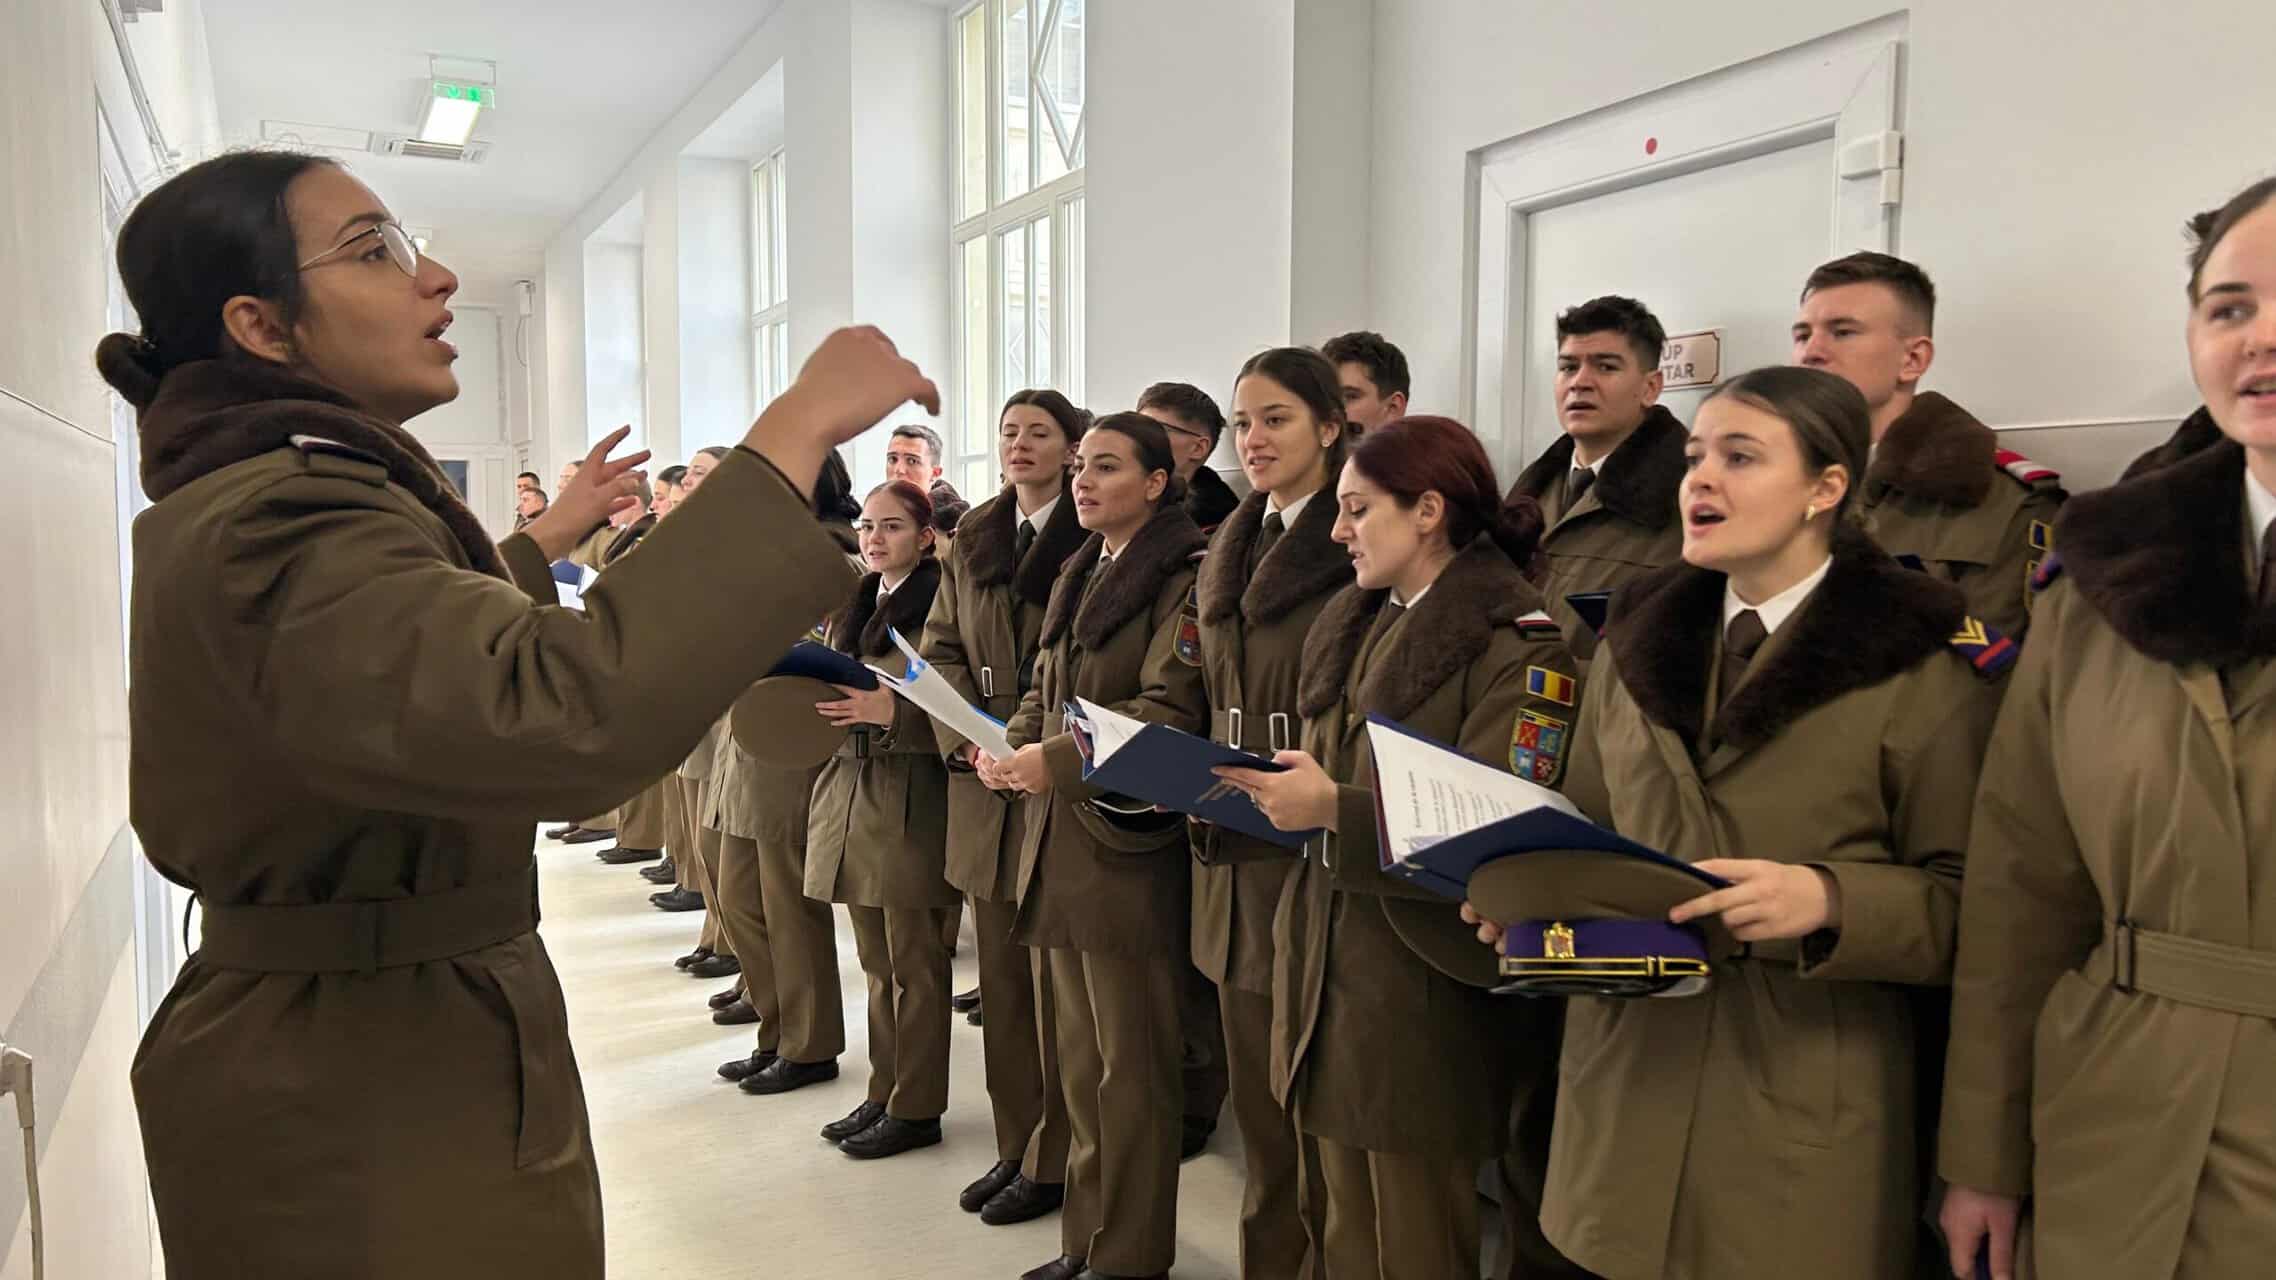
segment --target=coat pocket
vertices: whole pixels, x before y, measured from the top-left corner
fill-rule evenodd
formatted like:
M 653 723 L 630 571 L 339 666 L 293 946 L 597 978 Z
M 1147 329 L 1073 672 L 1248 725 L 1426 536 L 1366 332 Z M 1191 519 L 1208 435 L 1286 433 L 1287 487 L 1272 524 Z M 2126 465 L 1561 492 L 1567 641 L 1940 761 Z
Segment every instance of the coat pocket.
M 557 979 L 539 951 L 534 962 L 516 946 L 491 967 L 491 974 L 510 1018 L 519 1072 L 519 1091 L 515 1165 L 517 1171 L 559 1167 L 578 1158 L 583 1150 L 586 1119 L 580 1085 L 567 1032 L 565 1006 Z
M 1739 1026 L 1739 1042 L 1758 1090 L 1767 1104 L 1778 1137 L 1800 1146 L 1821 1149 L 1833 1146 L 1839 1095 L 1840 1043 L 1834 996 L 1827 983 L 1807 981 L 1791 970 L 1761 963 L 1741 963 L 1736 969 L 1743 977 L 1741 990 L 1718 997 L 1729 1002 Z

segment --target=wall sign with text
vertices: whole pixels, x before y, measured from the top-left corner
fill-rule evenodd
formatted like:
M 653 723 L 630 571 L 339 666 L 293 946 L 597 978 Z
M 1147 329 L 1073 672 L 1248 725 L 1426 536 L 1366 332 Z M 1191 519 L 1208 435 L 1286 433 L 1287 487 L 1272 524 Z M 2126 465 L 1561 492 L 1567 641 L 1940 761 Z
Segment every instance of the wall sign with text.
M 1712 386 L 1719 380 L 1721 332 L 1718 328 L 1669 335 L 1664 347 L 1660 368 L 1666 390 L 1671 390 Z

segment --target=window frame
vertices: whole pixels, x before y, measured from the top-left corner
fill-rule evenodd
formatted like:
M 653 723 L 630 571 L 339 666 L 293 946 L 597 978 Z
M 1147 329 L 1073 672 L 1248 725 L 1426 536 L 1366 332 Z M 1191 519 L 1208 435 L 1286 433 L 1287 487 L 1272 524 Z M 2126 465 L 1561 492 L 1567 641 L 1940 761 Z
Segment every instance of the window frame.
M 978 400 L 992 409 L 1016 389 L 1005 384 L 1006 267 L 1003 236 L 1024 226 L 1048 229 L 1051 378 L 1040 384 L 1056 388 L 1080 405 L 1084 389 L 1082 318 L 1070 313 L 1070 302 L 1079 308 L 1084 292 L 1083 266 L 1071 253 L 1070 219 L 1084 202 L 1087 158 L 1064 175 L 1005 199 L 1005 76 L 1003 31 L 1007 0 L 975 0 L 952 12 L 950 40 L 954 185 L 952 208 L 962 210 L 967 156 L 963 126 L 968 80 L 963 53 L 964 25 L 975 12 L 984 13 L 985 84 L 982 138 L 986 148 L 984 209 L 952 221 L 949 237 L 952 401 L 958 407 L 944 468 L 968 488 L 975 466 L 996 475 L 995 421 L 965 422 L 970 394 L 967 374 L 973 337 L 966 325 L 965 255 L 972 240 L 984 239 L 990 298 L 985 309 L 988 385 Z M 1036 74 L 1042 30 L 1055 24 L 1065 0 L 1026 0 L 1029 24 L 1029 173 L 1039 172 L 1041 147 L 1060 145 L 1040 102 L 1044 95 Z M 1084 37 L 1086 107 L 1070 138 L 1082 146 L 1087 122 L 1089 8 L 1101 0 L 1087 0 Z M 1035 289 L 1028 289 L 1031 333 Z
M 787 275 L 787 175 L 785 149 L 778 145 L 751 165 L 749 237 L 750 265 L 747 283 L 751 313 L 752 382 L 755 408 L 763 409 L 787 388 L 791 373 L 787 366 L 789 299 Z

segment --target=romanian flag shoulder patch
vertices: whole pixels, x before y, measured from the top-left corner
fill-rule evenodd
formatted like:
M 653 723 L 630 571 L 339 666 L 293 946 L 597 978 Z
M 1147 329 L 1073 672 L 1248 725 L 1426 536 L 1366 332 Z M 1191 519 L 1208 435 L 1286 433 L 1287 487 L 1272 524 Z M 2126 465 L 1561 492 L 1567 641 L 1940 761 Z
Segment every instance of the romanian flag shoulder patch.
M 1539 666 L 1528 666 L 1526 670 L 1526 687 L 1529 694 L 1568 707 L 1576 704 L 1576 683 L 1571 676 Z

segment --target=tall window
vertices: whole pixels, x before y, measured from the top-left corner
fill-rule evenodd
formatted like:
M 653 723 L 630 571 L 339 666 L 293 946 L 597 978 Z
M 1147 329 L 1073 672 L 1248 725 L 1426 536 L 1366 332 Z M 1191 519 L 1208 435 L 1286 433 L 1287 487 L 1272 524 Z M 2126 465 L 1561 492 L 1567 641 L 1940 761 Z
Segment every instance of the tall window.
M 966 494 L 983 495 L 998 487 L 995 447 L 996 409 L 1011 392 L 1027 387 L 1054 386 L 1079 404 L 1082 400 L 1085 41 L 1087 0 L 979 0 L 955 19 L 957 170 L 956 221 L 952 229 L 957 407 L 951 446 L 954 483 Z
M 753 364 L 756 406 L 762 409 L 787 389 L 793 371 L 789 367 L 787 273 L 785 213 L 787 199 L 783 151 L 778 149 L 755 164 L 752 173 L 752 209 L 751 276 Z

